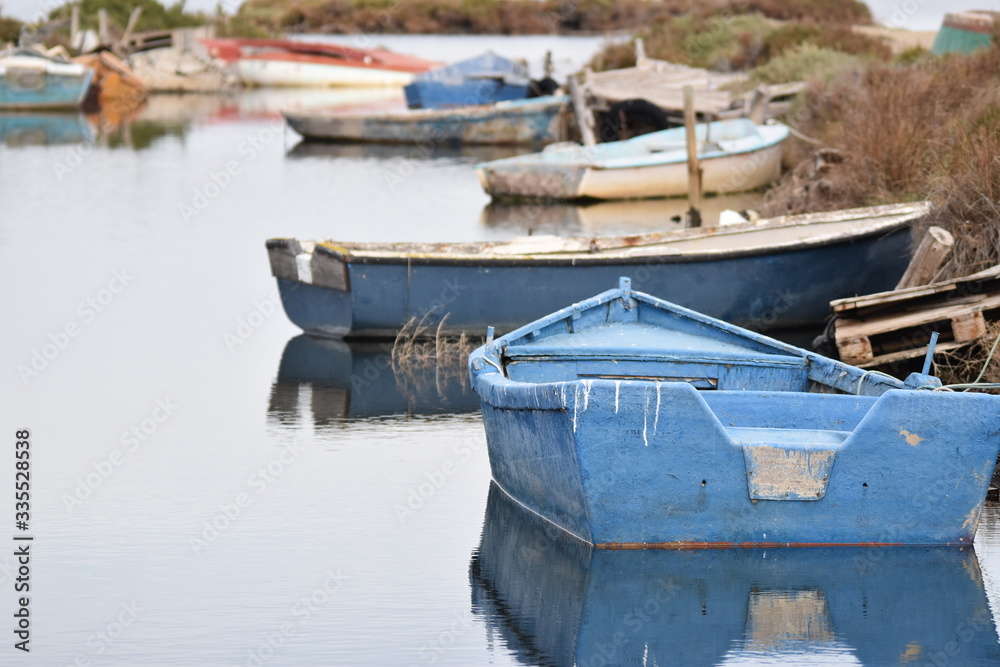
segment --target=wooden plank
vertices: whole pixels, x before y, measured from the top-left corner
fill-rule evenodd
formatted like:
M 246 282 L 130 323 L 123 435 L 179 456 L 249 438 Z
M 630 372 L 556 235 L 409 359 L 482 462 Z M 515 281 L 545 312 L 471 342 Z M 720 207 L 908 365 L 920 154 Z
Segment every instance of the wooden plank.
M 927 285 L 898 290 L 889 291 L 841 299 L 831 302 L 831 307 L 834 313 L 840 313 L 850 310 L 897 302 L 908 301 L 911 297 L 915 297 L 955 290 L 957 285 L 1000 278 L 1000 265 L 988 269 L 971 275 Z
M 955 342 L 965 342 L 974 340 L 986 335 L 986 324 L 984 315 L 982 311 L 976 311 L 976 312 L 965 314 L 952 319 L 952 329 L 954 336 Z
M 888 333 L 925 324 L 946 320 L 950 320 L 979 311 L 1000 307 L 1000 294 L 986 295 L 971 304 L 953 305 L 949 304 L 917 311 L 884 316 L 866 321 L 843 319 L 838 319 L 836 327 L 838 339 L 842 335 L 844 339 Z
M 919 246 L 896 288 L 898 290 L 929 284 L 950 255 L 954 245 L 954 238 L 947 230 L 936 226 L 931 226 L 927 230 Z
M 853 365 L 863 368 L 869 368 L 888 365 L 897 362 L 926 356 L 927 346 L 915 347 L 889 354 L 877 356 L 866 362 Z M 970 342 L 939 342 L 935 348 L 935 353 L 949 351 L 961 348 L 970 344 Z
M 837 341 L 838 350 L 841 361 L 851 365 L 860 366 L 873 360 L 873 351 L 869 338 L 861 336 L 844 340 L 843 342 Z

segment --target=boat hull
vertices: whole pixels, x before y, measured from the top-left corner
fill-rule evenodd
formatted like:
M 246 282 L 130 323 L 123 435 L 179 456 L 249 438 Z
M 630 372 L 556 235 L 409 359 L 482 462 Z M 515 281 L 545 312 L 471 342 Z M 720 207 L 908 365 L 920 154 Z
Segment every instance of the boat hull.
M 76 65 L 57 65 L 50 66 L 49 71 L 36 67 L 26 68 L 0 67 L 0 110 L 63 110 L 79 108 L 91 84 L 94 70 Z
M 332 141 L 354 141 L 402 144 L 420 143 L 484 145 L 525 145 L 542 146 L 565 139 L 567 135 L 564 98 L 559 97 L 527 101 L 508 105 L 475 107 L 449 110 L 430 110 L 383 114 L 352 115 L 317 112 L 295 114 L 285 113 L 288 124 L 306 139 Z
M 268 246 L 287 317 L 306 332 L 324 336 L 393 337 L 411 320 L 421 321 L 433 332 L 482 334 L 489 325 L 501 333 L 600 291 L 621 276 L 629 276 L 638 289 L 754 330 L 763 331 L 820 324 L 826 317 L 831 299 L 893 288 L 909 262 L 910 230 L 903 226 L 892 231 L 835 241 L 820 246 L 741 255 L 692 258 L 681 253 L 629 258 L 497 258 L 474 260 L 423 258 L 361 259 L 316 246 L 310 271 L 300 270 L 284 248 Z
M 586 380 L 538 385 L 500 380 L 474 384 L 481 398 L 493 478 L 512 498 L 579 538 L 603 548 L 673 548 L 850 545 L 972 545 L 1000 440 L 1000 417 L 994 412 L 995 397 L 893 389 L 879 397 L 784 392 L 699 391 L 689 383 L 634 380 Z M 801 448 L 782 439 L 796 431 L 850 433 L 841 444 Z M 762 431 L 766 444 L 748 442 L 745 426 Z
M 240 78 L 247 86 L 274 87 L 304 87 L 371 86 L 402 87 L 413 80 L 413 72 L 359 66 L 346 63 L 341 65 L 329 58 L 290 57 L 272 58 L 261 57 L 251 58 L 244 57 L 235 62 L 235 67 Z
M 688 193 L 688 172 L 686 162 L 676 162 L 667 164 L 609 169 L 576 165 L 538 164 L 527 170 L 510 160 L 502 163 L 482 166 L 477 170 L 484 190 L 496 199 L 541 199 L 568 200 L 591 199 L 634 199 L 683 196 Z M 701 161 L 703 192 L 724 194 L 758 189 L 774 181 L 781 175 L 781 145 L 773 145 L 753 152 L 709 158 Z

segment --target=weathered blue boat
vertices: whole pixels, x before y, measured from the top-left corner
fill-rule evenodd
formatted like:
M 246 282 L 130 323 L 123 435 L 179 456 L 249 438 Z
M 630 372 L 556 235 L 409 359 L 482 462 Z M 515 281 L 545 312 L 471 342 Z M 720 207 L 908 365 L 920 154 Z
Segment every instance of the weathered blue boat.
M 489 324 L 504 333 L 570 303 L 597 293 L 625 274 L 646 292 L 759 331 L 821 324 L 828 315 L 831 299 L 893 289 L 906 268 L 910 254 L 910 224 L 928 213 L 927 204 L 907 204 L 787 217 L 716 228 L 687 229 L 632 236 L 566 238 L 531 236 L 504 243 L 413 244 L 314 242 L 285 238 L 271 239 L 265 244 L 287 316 L 306 332 L 324 336 L 393 337 L 410 321 L 422 321 L 432 333 L 481 335 Z
M 499 648 L 523 665 L 582 666 L 615 665 L 674 665 L 693 666 L 778 664 L 899 665 L 957 665 L 979 667 L 1000 664 L 997 630 L 974 549 L 939 547 L 766 549 L 599 551 L 573 538 L 517 504 L 491 484 L 480 544 L 470 563 L 471 607 Z
M 935 390 L 941 382 L 929 375 L 913 374 L 905 382 L 863 371 L 632 290 L 629 278 L 622 278 L 619 287 L 568 307 L 485 344 L 470 356 L 471 379 L 481 401 L 493 478 L 512 498 L 580 539 L 603 548 L 847 545 L 971 545 L 1000 445 L 1000 396 Z
M 679 127 L 641 135 L 627 140 L 584 146 L 568 143 L 553 145 L 540 152 L 502 159 L 476 166 L 482 189 L 495 198 L 506 199 L 558 200 L 599 199 L 634 199 L 681 196 L 688 193 L 688 173 L 685 128 Z M 746 118 L 697 124 L 695 129 L 702 188 L 705 193 L 726 193 L 750 191 L 768 185 L 780 176 L 781 160 L 781 144 L 789 135 L 788 127 L 780 124 L 758 126 Z
M 0 110 L 53 109 L 75 109 L 80 107 L 93 79 L 93 69 L 74 63 L 61 62 L 30 49 L 15 49 L 0 55 Z
M 308 140 L 401 144 L 419 144 L 430 149 L 443 145 L 515 145 L 540 147 L 566 139 L 569 132 L 566 104 L 567 96 L 546 96 L 536 98 L 479 106 L 448 109 L 431 109 L 381 113 L 353 114 L 326 111 L 286 112 L 284 116 L 290 127 Z
M 482 105 L 527 98 L 531 78 L 526 66 L 491 52 L 482 55 L 435 69 L 416 75 L 404 89 L 408 107 L 412 109 L 439 109 L 452 107 Z

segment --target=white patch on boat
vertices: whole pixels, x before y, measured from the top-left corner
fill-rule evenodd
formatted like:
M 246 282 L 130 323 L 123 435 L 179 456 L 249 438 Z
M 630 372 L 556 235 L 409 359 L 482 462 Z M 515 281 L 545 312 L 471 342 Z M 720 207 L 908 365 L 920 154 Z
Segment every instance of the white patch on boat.
M 300 282 L 312 284 L 311 263 L 311 254 L 306 253 L 302 253 L 295 256 L 298 279 Z
M 648 413 L 650 402 L 648 391 L 646 394 L 646 404 L 644 412 L 644 420 L 643 437 L 645 446 L 648 447 L 649 445 L 647 433 L 648 425 Z
M 619 411 L 619 401 L 620 385 L 620 381 L 616 379 L 615 384 L 615 413 L 617 414 Z
M 592 381 L 584 380 L 583 384 L 585 388 L 584 399 L 584 405 L 583 409 L 585 413 L 588 408 L 589 400 L 589 396 L 592 386 Z
M 657 399 L 656 404 L 656 411 L 654 421 L 654 435 L 656 435 L 658 426 L 659 414 L 661 402 L 661 382 L 655 382 Z

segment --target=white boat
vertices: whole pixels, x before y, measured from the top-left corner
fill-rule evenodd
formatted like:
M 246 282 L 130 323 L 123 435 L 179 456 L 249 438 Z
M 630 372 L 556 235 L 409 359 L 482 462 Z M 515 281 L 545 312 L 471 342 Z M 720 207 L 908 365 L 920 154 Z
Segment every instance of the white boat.
M 685 128 L 680 127 L 642 135 L 625 141 L 606 143 L 588 147 L 565 143 L 551 145 L 540 153 L 519 156 L 477 165 L 477 172 L 484 190 L 495 198 L 566 200 L 583 199 L 625 199 L 679 196 L 687 193 L 688 185 Z M 706 193 L 728 193 L 754 190 L 772 182 L 780 176 L 781 144 L 788 136 L 788 128 L 780 124 L 758 126 L 745 118 L 697 125 L 695 129 L 702 180 L 702 190 Z

